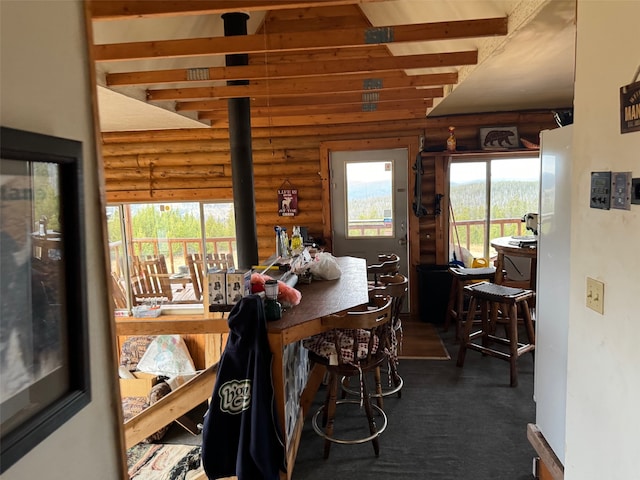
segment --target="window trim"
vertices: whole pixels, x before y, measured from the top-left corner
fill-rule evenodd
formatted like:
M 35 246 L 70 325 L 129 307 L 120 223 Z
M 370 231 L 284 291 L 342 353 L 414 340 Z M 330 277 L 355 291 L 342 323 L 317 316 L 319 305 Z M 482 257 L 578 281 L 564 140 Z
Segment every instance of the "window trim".
M 511 150 L 483 152 L 475 152 L 471 153 L 463 152 L 450 155 L 447 162 L 446 183 L 446 188 L 450 206 L 451 190 L 450 192 L 451 180 L 451 165 L 454 163 L 458 164 L 463 163 L 476 163 L 481 162 L 485 163 L 485 179 L 488 179 L 485 183 L 487 203 L 486 202 L 487 212 L 484 239 L 484 250 L 483 254 L 486 258 L 490 258 L 490 227 L 491 213 L 490 209 L 491 203 L 491 183 L 490 179 L 491 169 L 491 160 L 498 160 L 538 158 L 541 162 L 541 154 L 539 149 L 531 149 L 524 151 L 520 150 L 516 151 Z M 449 211 L 447 227 L 447 260 L 452 253 L 448 251 L 448 247 L 451 243 L 451 229 L 452 219 Z

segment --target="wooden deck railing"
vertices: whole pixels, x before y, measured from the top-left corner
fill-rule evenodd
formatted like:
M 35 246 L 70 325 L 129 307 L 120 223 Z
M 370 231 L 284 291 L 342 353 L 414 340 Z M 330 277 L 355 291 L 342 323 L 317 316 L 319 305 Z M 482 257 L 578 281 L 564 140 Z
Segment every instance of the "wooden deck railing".
M 472 243 L 472 231 L 474 228 L 479 229 L 481 233 L 478 237 L 476 233 L 476 238 L 485 238 L 485 220 L 456 220 L 457 232 L 457 237 L 453 227 L 450 231 L 449 242 L 457 246 L 459 237 L 461 245 L 468 250 L 473 251 L 473 246 L 482 248 L 482 244 L 478 243 Z M 513 235 L 524 235 L 523 230 L 524 224 L 520 218 L 510 218 L 504 219 L 491 220 L 490 225 L 491 233 L 489 238 L 495 238 Z
M 392 225 L 381 220 L 357 221 L 350 220 L 348 223 L 349 236 L 354 237 L 367 237 L 382 236 L 387 237 L 392 236 L 393 231 L 392 229 Z
M 167 261 L 167 266 L 169 273 L 176 273 L 179 266 L 186 265 L 186 258 L 188 253 L 198 253 L 203 256 L 201 239 L 197 238 L 171 239 L 143 238 L 138 238 L 131 241 L 133 251 L 133 255 L 152 255 L 156 256 L 163 254 Z M 207 253 L 221 254 L 234 253 L 236 250 L 236 244 L 235 237 L 206 238 Z M 123 246 L 121 241 L 110 242 L 109 246 L 111 263 L 111 269 L 120 279 L 122 276 L 123 254 Z
M 376 220 L 372 221 L 349 221 L 349 232 L 350 236 L 390 236 L 392 231 L 390 225 L 381 220 Z M 495 219 L 490 222 L 491 238 L 502 237 L 512 235 L 523 235 L 524 224 L 520 218 Z M 481 235 L 475 234 L 476 238 L 485 238 L 485 220 L 464 220 L 456 222 L 457 228 L 457 235 L 460 239 L 461 244 L 470 250 L 472 246 L 481 246 L 481 243 L 476 244 L 472 243 L 472 232 L 474 227 L 481 229 Z M 452 228 L 450 231 L 450 242 L 455 244 L 459 243 L 458 242 L 455 232 Z

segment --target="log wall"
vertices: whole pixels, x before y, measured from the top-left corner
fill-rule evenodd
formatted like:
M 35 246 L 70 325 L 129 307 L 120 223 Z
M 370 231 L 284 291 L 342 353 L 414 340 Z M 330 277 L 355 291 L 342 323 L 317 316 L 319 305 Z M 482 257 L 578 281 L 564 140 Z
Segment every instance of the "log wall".
M 327 171 L 327 165 L 321 165 L 321 146 L 324 142 L 343 141 L 361 142 L 367 139 L 389 139 L 390 144 L 398 137 L 414 137 L 417 146 L 421 135 L 425 137 L 425 149 L 432 151 L 445 148 L 449 125 L 455 125 L 458 150 L 470 151 L 479 149 L 479 127 L 517 125 L 520 137 L 538 144 L 539 131 L 557 126 L 550 111 L 516 112 L 429 118 L 418 120 L 318 126 L 252 128 L 252 135 L 259 258 L 268 258 L 274 251 L 274 225 L 283 225 L 290 231 L 293 224 L 306 226 L 314 238 L 326 237 L 330 211 L 323 200 L 323 171 Z M 233 200 L 228 132 L 225 128 L 204 128 L 200 129 L 102 133 L 102 149 L 107 203 L 169 201 L 192 201 Z M 441 219 L 432 215 L 420 218 L 418 231 L 412 233 L 408 241 L 419 243 L 419 264 L 441 263 L 442 248 L 437 248 L 437 239 L 443 240 L 447 227 Z M 444 186 L 446 162 L 425 160 L 423 164 L 422 191 L 423 204 L 430 208 L 434 203 L 435 196 Z M 295 217 L 278 217 L 277 190 L 286 179 L 297 189 L 299 214 Z M 410 190 L 409 206 L 413 199 Z

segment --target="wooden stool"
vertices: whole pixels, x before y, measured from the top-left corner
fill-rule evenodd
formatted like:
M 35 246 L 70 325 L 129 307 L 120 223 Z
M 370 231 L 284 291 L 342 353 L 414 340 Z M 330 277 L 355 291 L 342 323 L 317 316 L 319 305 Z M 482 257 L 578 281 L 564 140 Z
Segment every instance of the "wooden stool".
M 471 299 L 458 353 L 457 367 L 463 367 L 467 348 L 474 350 L 490 356 L 509 361 L 510 365 L 510 386 L 517 387 L 517 360 L 520 355 L 535 349 L 535 334 L 528 301 L 535 293 L 531 290 L 508 287 L 487 282 L 482 282 L 464 287 L 465 292 L 469 294 Z M 520 307 L 529 343 L 525 344 L 518 342 L 518 307 Z M 477 306 L 481 307 L 481 330 L 471 333 Z M 507 333 L 506 338 L 496 336 L 496 325 L 498 321 L 504 322 Z M 491 341 L 510 346 L 507 353 L 491 348 Z M 482 344 L 472 343 L 476 337 L 481 337 Z
M 372 393 L 370 397 L 376 397 L 380 408 L 383 408 L 383 403 L 380 397 L 385 397 L 397 394 L 400 399 L 404 382 L 398 371 L 398 356 L 402 348 L 402 325 L 400 316 L 404 300 L 408 291 L 408 278 L 400 274 L 384 275 L 379 278 L 381 286 L 369 289 L 369 295 L 372 300 L 377 296 L 388 296 L 392 297 L 391 318 L 387 332 L 389 336 L 388 340 L 387 365 L 385 369 L 378 367 L 375 371 L 375 377 L 376 393 Z M 346 398 L 346 394 L 359 395 L 361 393 L 350 387 L 350 377 L 343 377 L 342 382 L 343 394 L 342 398 Z M 388 378 L 387 387 L 382 386 L 381 372 L 387 373 Z
M 304 339 L 303 344 L 309 351 L 309 359 L 317 364 L 325 365 L 329 378 L 325 403 L 313 415 L 311 423 L 314 431 L 324 439 L 324 459 L 329 458 L 331 443 L 348 444 L 356 444 L 371 441 L 377 458 L 379 454 L 379 436 L 387 427 L 387 416 L 382 408 L 372 402 L 364 376 L 370 371 L 374 371 L 387 360 L 388 338 L 385 331 L 391 322 L 392 298 L 379 296 L 371 299 L 374 309 L 348 311 L 343 314 L 324 316 L 321 323 L 329 331 Z M 369 435 L 363 433 L 356 438 L 338 437 L 334 432 L 337 405 L 354 404 L 364 407 L 368 425 Z M 343 377 L 359 376 L 360 392 L 359 399 L 336 399 L 340 381 Z M 376 384 L 376 392 L 381 400 L 381 386 Z M 379 416 L 381 425 L 377 427 L 374 412 Z
M 465 298 L 464 286 L 481 281 L 493 282 L 495 277 L 496 271 L 496 267 L 474 268 L 449 267 L 449 271 L 452 276 L 452 281 L 447 309 L 447 313 L 443 330 L 448 331 L 451 321 L 455 322 L 456 330 L 456 341 L 459 341 L 462 331 L 462 325 L 466 317 L 466 312 L 464 309 L 464 296 Z
M 393 275 L 399 272 L 400 257 L 395 254 L 379 254 L 377 258 L 379 263 L 370 265 L 367 266 L 367 274 L 373 276 L 373 281 L 369 282 L 370 287 L 377 287 L 381 285 L 379 282 L 379 276 L 384 275 Z

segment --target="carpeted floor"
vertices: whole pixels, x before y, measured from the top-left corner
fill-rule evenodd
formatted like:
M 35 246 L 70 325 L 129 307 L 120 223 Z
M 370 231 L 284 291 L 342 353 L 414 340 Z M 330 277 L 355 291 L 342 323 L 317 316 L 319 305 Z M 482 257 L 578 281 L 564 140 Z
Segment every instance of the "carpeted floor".
M 519 359 L 519 387 L 509 388 L 509 366 L 507 362 L 468 351 L 464 368 L 455 365 L 458 346 L 453 341 L 453 329 L 446 333 L 430 324 L 414 325 L 404 322 L 405 345 L 413 343 L 405 338 L 419 330 L 439 334 L 451 358 L 443 360 L 439 340 L 433 344 L 439 348 L 430 351 L 438 360 L 401 358 L 399 368 L 405 382 L 401 398 L 385 398 L 384 408 L 389 418 L 388 428 L 380 437 L 380 456 L 375 458 L 371 443 L 359 445 L 333 445 L 329 460 L 323 460 L 323 441 L 312 429 L 309 416 L 305 424 L 296 462 L 293 471 L 293 480 L 326 480 L 330 479 L 377 480 L 532 480 L 532 460 L 535 454 L 526 437 L 526 425 L 536 419 L 533 398 L 533 358 L 529 353 Z M 356 406 L 354 410 L 341 417 L 336 427 L 353 431 L 366 426 L 366 420 Z M 192 436 L 174 424 L 163 441 L 170 443 L 200 444 L 200 436 Z M 316 397 L 311 413 L 319 408 L 326 392 L 322 387 Z M 421 354 L 427 351 L 416 344 Z
M 452 359 L 444 361 L 401 359 L 399 368 L 405 382 L 401 398 L 386 398 L 384 407 L 389 419 L 388 429 L 380 436 L 380 456 L 376 459 L 370 442 L 359 445 L 332 445 L 330 459 L 323 460 L 323 441 L 313 430 L 309 421 L 306 422 L 293 474 L 293 480 L 323 480 L 335 478 L 390 480 L 408 479 L 451 480 L 532 480 L 532 460 L 535 454 L 526 437 L 526 425 L 536 419 L 533 398 L 533 358 L 529 353 L 519 359 L 519 387 L 509 388 L 509 366 L 507 362 L 468 351 L 464 368 L 455 367 L 457 345 L 453 343 L 453 331 L 441 335 Z M 339 419 L 347 429 L 366 428 L 366 419 L 353 413 Z M 324 390 L 320 390 L 311 412 L 316 410 L 324 399 Z

